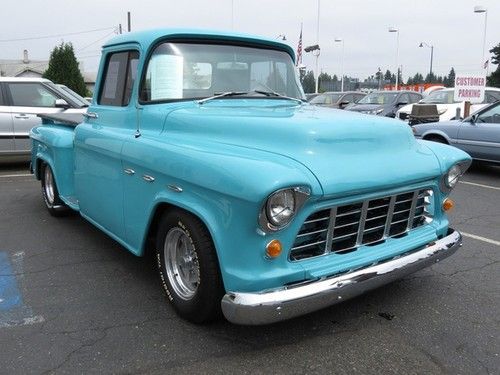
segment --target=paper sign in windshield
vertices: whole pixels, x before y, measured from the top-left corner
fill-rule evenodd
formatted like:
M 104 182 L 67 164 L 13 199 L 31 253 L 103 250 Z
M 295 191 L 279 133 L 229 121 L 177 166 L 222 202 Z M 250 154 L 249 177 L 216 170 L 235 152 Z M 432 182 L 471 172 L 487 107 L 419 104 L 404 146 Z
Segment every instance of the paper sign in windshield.
M 178 99 L 183 97 L 183 56 L 165 55 L 155 55 L 150 62 L 151 72 L 151 100 L 172 99 Z

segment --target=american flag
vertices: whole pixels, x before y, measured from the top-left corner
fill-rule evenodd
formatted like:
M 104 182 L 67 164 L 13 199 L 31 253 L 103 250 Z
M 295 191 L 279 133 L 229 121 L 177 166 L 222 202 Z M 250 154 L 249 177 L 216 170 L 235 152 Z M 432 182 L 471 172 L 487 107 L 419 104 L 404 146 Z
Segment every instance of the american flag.
M 297 53 L 296 66 L 298 66 L 302 64 L 302 25 L 301 23 L 301 28 L 298 45 L 297 49 Z

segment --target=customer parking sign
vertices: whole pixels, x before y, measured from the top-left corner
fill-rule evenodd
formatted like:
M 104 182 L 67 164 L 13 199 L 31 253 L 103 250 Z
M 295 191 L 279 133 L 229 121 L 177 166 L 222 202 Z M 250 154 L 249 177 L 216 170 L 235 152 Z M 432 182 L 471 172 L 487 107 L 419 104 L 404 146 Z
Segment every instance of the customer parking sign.
M 457 102 L 461 102 L 468 101 L 472 103 L 480 103 L 484 101 L 484 95 L 486 80 L 485 74 L 467 74 L 465 75 L 457 75 L 455 79 L 454 100 Z

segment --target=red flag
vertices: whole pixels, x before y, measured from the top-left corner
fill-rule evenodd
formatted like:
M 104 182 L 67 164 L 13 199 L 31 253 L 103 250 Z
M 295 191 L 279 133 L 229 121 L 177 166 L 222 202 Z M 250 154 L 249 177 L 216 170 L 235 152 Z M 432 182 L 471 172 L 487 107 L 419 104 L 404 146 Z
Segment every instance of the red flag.
M 302 64 L 302 25 L 301 23 L 301 28 L 299 40 L 297 50 L 296 62 L 296 66 L 300 66 L 298 65 Z

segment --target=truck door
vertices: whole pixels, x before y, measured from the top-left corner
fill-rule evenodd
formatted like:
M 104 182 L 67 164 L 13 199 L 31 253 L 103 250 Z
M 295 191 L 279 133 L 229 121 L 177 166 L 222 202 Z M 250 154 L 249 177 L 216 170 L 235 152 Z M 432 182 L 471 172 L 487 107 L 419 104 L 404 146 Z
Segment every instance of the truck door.
M 2 90 L 2 85 L 0 82 L 0 157 L 1 154 L 14 151 L 14 138 L 12 118 L 11 108 L 4 100 L 4 96 Z
M 75 189 L 82 215 L 103 228 L 109 233 L 118 238 L 124 238 L 123 197 L 123 184 L 124 172 L 122 167 L 121 156 L 122 148 L 125 140 L 133 136 L 136 124 L 136 110 L 134 105 L 130 103 L 131 92 L 129 88 L 133 86 L 133 78 L 137 73 L 131 74 L 137 67 L 138 51 L 126 50 L 122 48 L 115 52 L 111 51 L 106 54 L 98 87 L 97 103 L 88 108 L 86 120 L 75 128 Z

